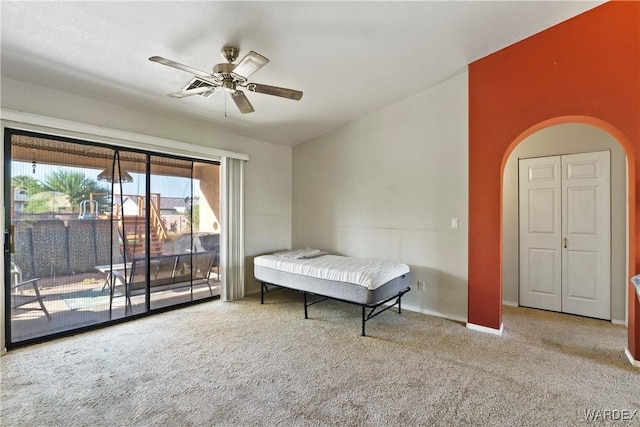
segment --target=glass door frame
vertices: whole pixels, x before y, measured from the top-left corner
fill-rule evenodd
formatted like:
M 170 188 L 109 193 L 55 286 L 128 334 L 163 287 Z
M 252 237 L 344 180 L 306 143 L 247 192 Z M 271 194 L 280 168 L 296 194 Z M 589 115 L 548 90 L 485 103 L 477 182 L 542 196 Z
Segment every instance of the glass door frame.
M 146 283 L 144 312 L 127 316 L 98 323 L 36 337 L 13 342 L 12 337 L 11 268 L 11 250 L 12 237 L 10 231 L 12 224 L 11 220 L 13 195 L 11 189 L 12 178 L 11 174 L 13 161 L 11 145 L 13 135 L 22 135 L 56 141 L 100 147 L 116 151 L 124 151 L 142 154 L 146 155 L 145 198 L 145 208 L 146 214 L 145 229 L 148 236 L 150 231 L 150 220 L 149 216 L 151 200 L 151 156 L 157 156 L 167 158 L 214 165 L 220 165 L 220 161 L 203 159 L 199 157 L 190 157 L 119 145 L 48 134 L 43 132 L 17 129 L 8 125 L 3 127 L 4 133 L 4 180 L 3 197 L 5 209 L 4 226 L 5 239 L 4 246 L 4 278 L 5 343 L 6 349 L 11 349 L 105 327 L 169 310 L 177 309 L 202 302 L 218 299 L 219 295 L 212 296 L 155 309 L 151 309 L 150 287 L 151 267 L 148 261 L 145 267 Z M 145 247 L 146 259 L 150 256 L 150 239 L 146 239 Z M 191 195 L 193 198 L 193 167 L 191 177 Z M 191 239 L 193 242 L 193 230 L 191 230 Z M 113 184 L 110 195 L 113 197 Z

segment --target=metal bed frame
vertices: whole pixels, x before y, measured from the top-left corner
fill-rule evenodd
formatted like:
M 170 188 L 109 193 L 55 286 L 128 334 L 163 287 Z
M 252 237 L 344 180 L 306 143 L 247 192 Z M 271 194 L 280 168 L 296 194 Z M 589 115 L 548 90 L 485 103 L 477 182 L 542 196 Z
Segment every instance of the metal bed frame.
M 372 304 L 366 304 L 318 294 L 306 291 L 273 284 L 260 281 L 261 285 L 261 304 L 264 304 L 264 294 L 283 289 L 297 290 L 303 294 L 304 304 L 304 311 L 305 319 L 308 319 L 308 307 L 315 304 L 322 302 L 329 299 L 344 302 L 362 307 L 362 331 L 361 336 L 366 336 L 366 332 L 365 328 L 366 322 L 387 310 L 397 305 L 399 314 L 401 314 L 401 299 L 404 294 L 410 291 L 410 286 L 394 295 L 382 301 Z M 309 294 L 320 298 L 309 302 L 307 296 Z M 392 301 L 396 301 L 380 310 L 380 307 Z M 366 309 L 370 309 L 369 313 Z

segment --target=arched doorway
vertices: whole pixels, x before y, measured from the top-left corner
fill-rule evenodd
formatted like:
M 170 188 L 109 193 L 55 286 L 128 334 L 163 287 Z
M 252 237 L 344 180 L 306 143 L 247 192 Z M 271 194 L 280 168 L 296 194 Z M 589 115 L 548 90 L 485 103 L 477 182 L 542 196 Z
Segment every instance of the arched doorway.
M 640 215 L 637 194 L 640 177 L 636 175 L 635 164 L 640 158 L 640 142 L 638 110 L 640 82 L 638 78 L 638 2 L 609 2 L 601 6 L 469 64 L 469 277 L 468 324 L 481 326 L 488 332 L 500 333 L 502 326 L 502 172 L 511 152 L 522 140 L 536 131 L 555 124 L 574 122 L 589 124 L 607 131 L 624 147 L 628 160 L 629 215 L 628 246 L 629 267 L 627 279 L 640 271 Z M 628 281 L 628 357 L 640 367 L 640 302 Z M 602 30 L 594 33 L 594 25 Z
M 595 126 L 570 121 L 562 124 L 556 124 L 537 130 L 519 141 L 507 157 L 503 170 L 502 189 L 503 208 L 502 213 L 502 288 L 503 302 L 508 305 L 518 305 L 519 300 L 518 217 L 518 159 L 571 154 L 600 151 L 610 151 L 611 157 L 611 322 L 618 324 L 626 324 L 628 271 L 628 259 L 627 234 L 628 210 L 627 157 L 623 147 L 611 134 Z

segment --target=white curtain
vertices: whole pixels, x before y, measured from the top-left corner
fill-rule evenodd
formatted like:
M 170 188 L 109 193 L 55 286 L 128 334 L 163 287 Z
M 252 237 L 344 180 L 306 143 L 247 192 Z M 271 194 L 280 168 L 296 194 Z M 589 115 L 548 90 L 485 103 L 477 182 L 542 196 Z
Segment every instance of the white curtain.
M 244 297 L 245 287 L 244 242 L 244 165 L 245 161 L 228 157 L 223 157 L 221 167 L 222 189 L 223 193 L 221 215 L 222 230 L 221 249 L 221 299 L 225 301 L 230 301 Z

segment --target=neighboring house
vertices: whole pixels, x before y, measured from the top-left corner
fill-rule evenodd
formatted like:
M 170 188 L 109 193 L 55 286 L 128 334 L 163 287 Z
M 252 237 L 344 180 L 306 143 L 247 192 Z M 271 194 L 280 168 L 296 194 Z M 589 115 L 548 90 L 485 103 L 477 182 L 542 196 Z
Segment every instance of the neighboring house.
M 182 215 L 187 214 L 191 206 L 199 204 L 199 198 L 196 197 L 192 199 L 188 197 L 166 197 L 162 196 L 160 200 L 160 212 L 162 216 L 169 215 Z
M 122 211 L 123 215 L 130 216 L 134 216 L 138 215 L 139 209 L 139 207 L 137 203 L 132 199 L 128 197 L 125 197 L 123 202 L 122 203 Z
M 502 306 L 504 294 L 514 295 L 511 272 L 502 272 L 512 261 L 504 262 L 517 249 L 502 240 L 511 224 L 504 223 L 503 207 L 509 207 L 518 196 L 506 191 L 505 167 L 514 148 L 539 131 L 556 125 L 575 124 L 606 132 L 619 144 L 611 149 L 624 157 L 626 181 L 623 206 L 611 205 L 623 222 L 622 252 L 613 256 L 612 306 L 616 321 L 627 321 L 629 334 L 627 351 L 630 359 L 640 360 L 640 302 L 628 297 L 628 275 L 640 273 L 640 159 L 640 45 L 639 28 L 640 2 L 609 2 L 474 62 L 438 84 L 305 143 L 291 147 L 227 133 L 211 123 L 198 127 L 176 118 L 153 116 L 134 105 L 128 107 L 95 100 L 93 94 L 82 96 L 3 77 L 3 107 L 23 111 L 170 138 L 181 135 L 190 143 L 210 146 L 212 141 L 224 141 L 224 146 L 248 155 L 245 189 L 245 254 L 247 258 L 272 250 L 308 246 L 356 256 L 402 260 L 412 266 L 412 282 L 423 279 L 427 289 L 407 294 L 405 307 L 465 322 L 470 327 L 494 334 L 502 333 Z M 252 280 L 246 286 L 247 294 L 260 288 Z
M 197 197 L 192 199 L 188 197 L 162 197 L 160 200 L 160 215 L 165 226 L 170 233 L 175 233 L 180 234 L 190 230 L 190 218 L 188 215 L 192 204 L 197 205 L 199 201 Z
M 13 212 L 24 212 L 29 202 L 30 202 L 38 207 L 37 211 L 40 212 L 57 213 L 70 212 L 71 206 L 70 197 L 61 193 L 44 191 L 29 196 L 27 190 L 19 187 L 13 189 L 13 198 L 12 202 L 13 208 Z
M 13 189 L 13 212 L 20 212 L 24 211 L 26 204 L 28 200 L 28 194 L 26 189 L 19 187 Z
M 40 205 L 40 210 L 44 212 L 51 212 L 58 213 L 71 212 L 71 203 L 70 196 L 58 192 L 48 191 L 43 191 L 29 196 L 28 202 Z

